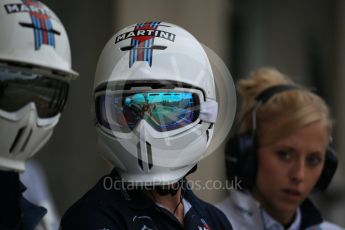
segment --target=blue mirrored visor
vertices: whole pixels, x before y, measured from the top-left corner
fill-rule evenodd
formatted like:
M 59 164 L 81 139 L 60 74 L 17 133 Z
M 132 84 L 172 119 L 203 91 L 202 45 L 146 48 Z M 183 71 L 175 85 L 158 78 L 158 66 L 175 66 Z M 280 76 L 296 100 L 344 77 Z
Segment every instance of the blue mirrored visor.
M 152 91 L 150 92 L 142 92 L 114 94 L 109 95 L 109 94 L 100 95 L 96 97 L 96 117 L 98 122 L 103 126 L 114 131 L 129 132 L 134 129 L 140 120 L 144 119 L 154 128 L 159 132 L 174 130 L 188 125 L 196 121 L 199 116 L 200 103 L 198 94 L 190 92 L 168 91 Z

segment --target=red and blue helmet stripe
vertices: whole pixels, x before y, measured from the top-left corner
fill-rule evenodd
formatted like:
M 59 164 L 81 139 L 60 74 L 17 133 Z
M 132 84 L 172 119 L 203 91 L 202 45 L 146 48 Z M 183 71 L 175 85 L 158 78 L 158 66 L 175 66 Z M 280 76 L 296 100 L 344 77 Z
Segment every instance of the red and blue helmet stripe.
M 152 65 L 152 61 L 153 51 L 152 47 L 154 43 L 154 40 L 155 36 L 143 36 L 139 37 L 133 37 L 131 40 L 131 46 L 134 47 L 130 50 L 129 63 L 129 67 L 130 67 L 137 61 L 147 61 L 151 67 Z M 134 30 L 141 30 L 145 29 L 156 30 L 160 23 L 161 22 L 146 22 L 144 23 L 139 23 L 135 26 Z
M 29 12 L 33 26 L 34 31 L 35 49 L 36 51 L 40 48 L 42 44 L 45 44 L 51 46 L 55 48 L 55 41 L 54 32 L 51 21 L 49 15 L 38 12 L 29 11 L 31 12 Z M 33 6 L 39 8 L 43 8 L 43 7 L 39 1 L 33 0 L 22 0 L 23 4 L 27 5 L 28 6 Z

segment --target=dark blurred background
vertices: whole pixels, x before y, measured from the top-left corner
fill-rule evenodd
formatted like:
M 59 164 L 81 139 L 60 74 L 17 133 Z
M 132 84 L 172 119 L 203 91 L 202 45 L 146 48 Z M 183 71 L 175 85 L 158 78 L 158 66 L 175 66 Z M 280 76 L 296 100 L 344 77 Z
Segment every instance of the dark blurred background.
M 173 1 L 151 0 L 144 1 L 122 0 L 87 1 L 67 0 L 41 0 L 46 4 L 58 15 L 67 30 L 72 51 L 73 68 L 80 73 L 80 77 L 72 83 L 68 103 L 52 138 L 36 157 L 43 167 L 49 182 L 49 186 L 60 214 L 64 213 L 68 207 L 85 193 L 104 174 L 110 169 L 97 152 L 94 119 L 91 112 L 93 80 L 98 58 L 104 45 L 116 31 L 130 24 L 147 21 L 167 21 L 185 28 L 207 46 L 217 53 L 228 66 L 235 80 L 246 77 L 256 68 L 264 66 L 274 67 L 285 73 L 298 82 L 310 86 L 314 86 L 331 107 L 336 123 L 334 134 L 334 143 L 340 159 L 340 167 L 330 189 L 322 196 L 316 197 L 318 204 L 327 219 L 345 227 L 345 193 L 344 184 L 345 142 L 341 140 L 345 134 L 345 107 L 342 100 L 345 99 L 345 0 L 312 0 L 299 1 L 295 0 L 285 1 L 263 0 L 177 0 Z M 203 160 L 197 172 L 191 178 L 206 179 L 225 179 L 221 146 L 215 154 Z M 226 191 L 195 191 L 202 197 L 211 202 L 217 202 L 225 197 Z M 205 172 L 205 168 L 214 168 Z

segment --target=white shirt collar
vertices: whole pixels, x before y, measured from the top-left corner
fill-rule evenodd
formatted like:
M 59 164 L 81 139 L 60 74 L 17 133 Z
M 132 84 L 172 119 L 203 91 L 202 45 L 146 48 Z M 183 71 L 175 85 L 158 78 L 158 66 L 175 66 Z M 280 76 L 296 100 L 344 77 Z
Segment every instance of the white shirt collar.
M 270 230 L 284 230 L 284 227 L 277 221 L 270 216 L 264 209 L 260 208 L 261 209 L 263 222 L 265 226 L 265 229 Z M 287 230 L 298 230 L 300 229 L 301 221 L 301 212 L 299 208 L 298 208 L 293 222 Z
M 271 230 L 284 230 L 283 226 L 266 212 L 261 206 L 259 202 L 255 200 L 253 196 L 247 191 L 243 192 L 237 191 L 231 191 L 231 199 L 232 199 L 236 209 L 243 215 L 245 219 L 251 219 L 253 218 L 257 220 L 261 219 L 262 224 L 264 225 L 264 229 Z M 287 230 L 298 230 L 301 224 L 301 212 L 299 208 L 298 208 L 293 222 Z

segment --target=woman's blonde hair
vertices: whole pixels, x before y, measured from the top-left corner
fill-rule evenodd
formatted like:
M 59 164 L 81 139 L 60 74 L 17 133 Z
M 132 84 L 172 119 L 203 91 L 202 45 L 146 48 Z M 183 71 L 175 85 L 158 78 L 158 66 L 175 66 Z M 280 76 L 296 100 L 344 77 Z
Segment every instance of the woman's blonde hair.
M 304 126 L 316 121 L 324 121 L 330 135 L 331 133 L 333 124 L 328 107 L 323 99 L 309 90 L 299 86 L 300 89 L 289 90 L 275 94 L 266 103 L 259 107 L 256 113 L 256 135 L 258 142 L 262 145 L 271 143 L 287 135 Z M 240 122 L 239 132 L 244 133 L 252 130 L 252 111 L 257 102 L 254 98 L 268 88 L 277 85 L 286 84 L 297 85 L 290 79 L 277 70 L 270 68 L 262 68 L 252 72 L 249 79 L 240 80 L 238 84 L 238 91 L 242 99 L 242 105 L 239 118 Z

